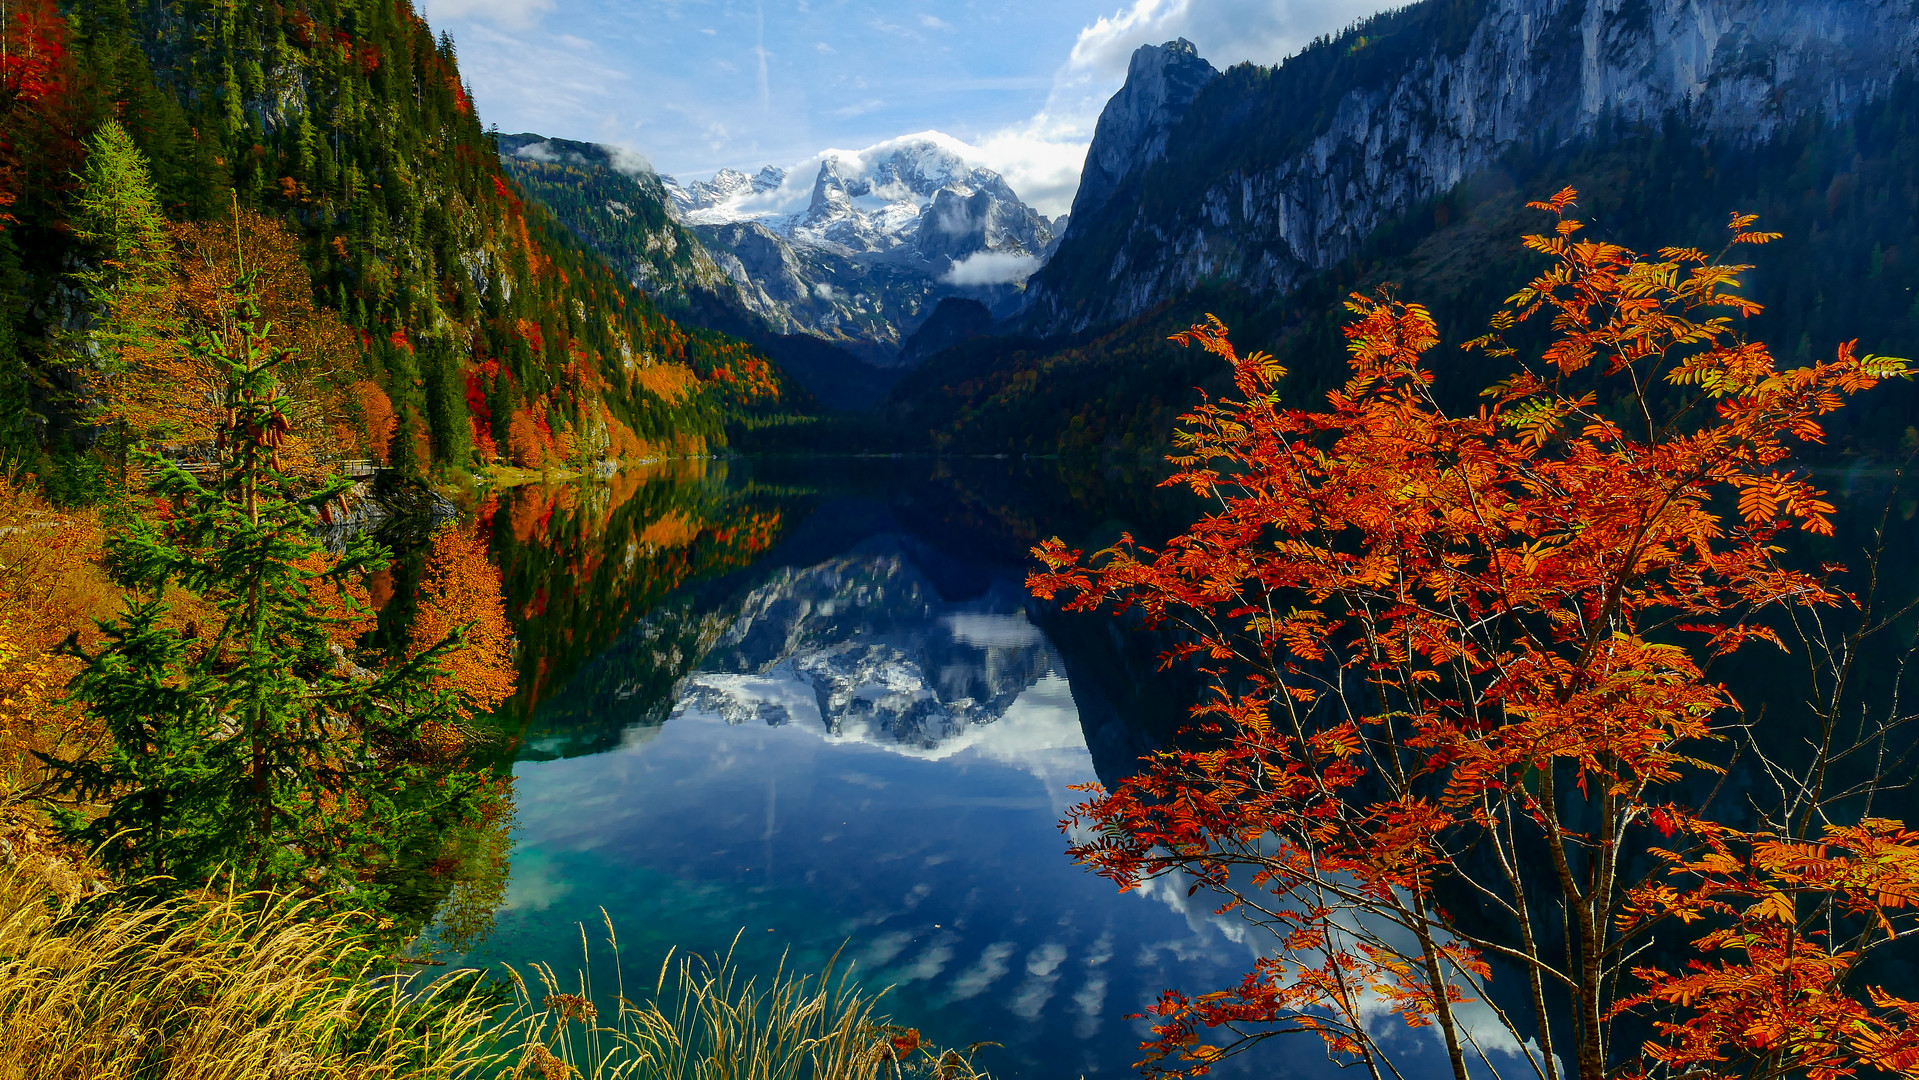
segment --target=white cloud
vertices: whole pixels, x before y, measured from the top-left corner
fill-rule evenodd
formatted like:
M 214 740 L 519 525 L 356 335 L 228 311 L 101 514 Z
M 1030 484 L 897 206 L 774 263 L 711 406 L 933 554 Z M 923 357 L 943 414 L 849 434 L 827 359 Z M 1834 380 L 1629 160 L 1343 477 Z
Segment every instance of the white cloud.
M 1200 54 L 1221 69 L 1243 61 L 1275 65 L 1322 34 L 1336 32 L 1362 17 L 1390 6 L 1383 0 L 1135 0 L 1115 15 L 1100 18 L 1081 31 L 1067 60 L 1055 73 L 1046 105 L 1030 119 L 977 138 L 981 163 L 1001 173 L 1024 201 L 1049 217 L 1065 213 L 1070 207 L 1100 110 L 1123 83 L 1132 53 L 1142 45 L 1159 44 L 1182 37 L 1195 42 Z
M 976 964 L 953 979 L 949 992 L 949 999 L 953 1001 L 969 1000 L 978 996 L 1009 971 L 1008 961 L 1017 950 L 1017 944 L 1011 941 L 999 941 L 986 946 Z
M 631 176 L 640 177 L 654 174 L 656 170 L 650 160 L 638 152 L 623 146 L 603 144 L 603 148 L 609 152 L 612 168 Z
M 1097 20 L 1081 32 L 1068 62 L 1068 68 L 1123 76 L 1133 51 L 1143 44 L 1159 44 L 1182 36 L 1196 43 L 1201 54 L 1221 69 L 1245 61 L 1272 66 L 1323 34 L 1335 32 L 1390 5 L 1375 0 L 1135 0 L 1129 9 Z
M 1090 138 L 1090 124 L 1085 138 L 1053 134 L 1042 123 L 997 131 L 979 142 L 972 160 L 1001 174 L 1025 203 L 1049 217 L 1058 217 L 1069 210 L 1076 191 Z
M 941 280 L 956 286 L 980 286 L 1006 284 L 1025 280 L 1040 268 L 1040 260 L 1030 255 L 986 251 L 973 254 L 957 262 Z
M 556 0 L 424 0 L 420 5 L 421 15 L 430 21 L 454 19 L 477 19 L 512 28 L 526 28 L 538 23 L 542 17 L 556 8 Z
M 845 160 L 870 156 L 906 140 L 931 139 L 953 150 L 970 163 L 998 172 L 1026 204 L 1053 218 L 1069 211 L 1100 110 L 1123 83 L 1130 58 L 1137 47 L 1184 37 L 1195 42 L 1201 54 L 1221 69 L 1246 59 L 1274 65 L 1324 33 L 1334 32 L 1387 5 L 1385 0 L 1125 0 L 1119 11 L 1084 25 L 1063 63 L 1049 77 L 1017 74 L 952 82 L 951 90 L 1046 88 L 1046 103 L 1026 120 L 959 139 L 934 131 L 901 136 L 859 151 L 827 149 L 789 167 L 789 182 L 781 189 L 752 199 L 737 209 L 757 214 L 786 214 L 804 211 L 822 161 L 834 155 Z M 845 121 L 879 112 L 885 103 L 857 74 L 840 87 L 841 101 L 819 108 L 820 116 Z M 1020 280 L 1023 266 L 983 263 L 956 268 L 955 272 L 978 283 Z M 771 107 L 765 71 L 769 55 L 762 42 L 747 50 L 756 60 L 761 109 Z M 881 32 L 917 36 L 943 20 L 932 15 L 910 28 L 881 20 L 872 25 Z M 718 135 L 706 144 L 716 154 L 729 147 L 733 158 L 741 149 Z M 726 163 L 751 173 L 767 161 L 733 160 Z M 815 40 L 811 49 L 822 57 L 835 54 L 834 45 Z M 735 74 L 745 65 L 717 58 L 709 62 Z M 760 5 L 751 12 L 758 30 Z
M 919 19 L 920 24 L 929 29 L 940 31 L 950 31 L 954 28 L 950 23 L 931 14 L 920 14 Z

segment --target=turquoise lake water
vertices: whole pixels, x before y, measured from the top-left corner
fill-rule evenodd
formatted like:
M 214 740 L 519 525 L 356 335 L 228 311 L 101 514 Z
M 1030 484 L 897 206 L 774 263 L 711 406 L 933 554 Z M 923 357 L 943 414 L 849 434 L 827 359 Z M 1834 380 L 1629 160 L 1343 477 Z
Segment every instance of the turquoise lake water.
M 1128 895 L 1071 863 L 1059 822 L 1089 784 L 1121 774 L 1177 721 L 1177 685 L 1151 670 L 1156 645 L 1094 616 L 1064 616 L 1026 596 L 1024 551 L 1039 535 L 1110 536 L 1127 527 L 1148 534 L 1170 507 L 1149 492 L 1127 505 L 1099 498 L 1099 479 L 1014 463 L 976 463 L 968 476 L 927 462 L 786 463 L 666 473 L 613 507 L 621 493 L 576 493 L 557 509 L 511 504 L 553 495 L 515 492 L 495 511 L 498 522 L 542 520 L 551 536 L 516 540 L 502 523 L 498 550 L 515 604 L 539 602 L 521 640 L 570 656 L 570 672 L 545 664 L 513 770 L 518 808 L 507 888 L 492 932 L 465 963 L 546 961 L 565 973 L 579 968 L 584 926 L 596 985 L 613 985 L 602 908 L 617 930 L 627 984 L 651 983 L 667 950 L 735 951 L 744 973 L 820 969 L 837 951 L 898 1019 L 946 1046 L 991 1041 L 978 1063 L 1011 1078 L 1131 1076 L 1146 1026 L 1135 1018 L 1164 988 L 1217 989 L 1248 969 L 1259 944 L 1249 927 L 1168 881 Z M 1330 1073 L 1315 1040 L 1270 1042 L 1220 1068 L 1219 1075 L 1302 1076 Z M 709 573 L 687 532 L 776 515 L 778 536 L 761 550 L 714 555 Z M 647 558 L 681 557 L 684 579 L 632 585 Z M 601 640 L 585 642 L 537 624 L 557 618 L 603 627 Z M 631 609 L 591 616 L 593 590 L 624 590 Z M 679 522 L 680 549 L 649 550 L 633 537 L 664 534 L 660 522 Z M 636 559 L 620 586 L 602 568 Z M 565 532 L 566 517 L 605 526 Z

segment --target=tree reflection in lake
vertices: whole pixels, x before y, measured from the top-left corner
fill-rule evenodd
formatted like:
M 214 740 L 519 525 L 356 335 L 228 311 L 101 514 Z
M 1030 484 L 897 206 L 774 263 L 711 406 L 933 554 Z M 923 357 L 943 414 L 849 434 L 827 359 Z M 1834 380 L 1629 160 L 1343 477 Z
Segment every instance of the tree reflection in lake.
M 1056 618 L 1024 593 L 1025 549 L 1040 532 L 1151 534 L 1152 495 L 1101 503 L 1099 491 L 1121 480 L 1080 481 L 1051 463 L 812 462 L 741 465 L 656 475 L 627 493 L 523 491 L 502 496 L 493 521 L 512 601 L 523 621 L 524 733 L 514 771 L 519 807 L 510 881 L 494 935 L 469 960 L 576 962 L 581 924 L 597 927 L 603 906 L 618 927 L 630 974 L 650 972 L 669 948 L 722 949 L 743 926 L 748 967 L 820 964 L 843 946 L 869 984 L 896 986 L 889 1007 L 942 1042 L 1001 1041 L 990 1062 L 1002 1077 L 1130 1074 L 1141 1030 L 1129 1020 L 1165 985 L 1243 967 L 1252 942 L 1173 888 L 1123 896 L 1067 861 L 1056 822 L 1083 785 L 1126 765 L 1159 736 L 1127 710 L 1178 711 L 1152 667 L 1153 646 L 1115 625 L 1064 625 L 1063 651 L 1048 633 Z M 638 542 L 680 522 L 677 546 Z

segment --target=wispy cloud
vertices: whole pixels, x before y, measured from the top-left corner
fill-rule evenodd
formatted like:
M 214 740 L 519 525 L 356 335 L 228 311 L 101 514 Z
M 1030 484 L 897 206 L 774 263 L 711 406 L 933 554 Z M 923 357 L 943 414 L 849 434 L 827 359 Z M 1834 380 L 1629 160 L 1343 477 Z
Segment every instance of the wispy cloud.
M 1055 72 L 1045 106 L 1027 120 L 999 129 L 977 140 L 989 166 L 1001 172 L 1027 203 L 1055 217 L 1069 209 L 1100 110 L 1123 83 L 1132 53 L 1142 45 L 1158 44 L 1182 37 L 1194 41 L 1201 55 L 1221 69 L 1244 60 L 1272 66 L 1297 51 L 1318 35 L 1337 30 L 1388 5 L 1381 0 L 1135 0 L 1116 14 L 1099 16 L 1081 30 L 1065 60 Z
M 526 28 L 538 23 L 542 16 L 555 10 L 556 0 L 420 0 L 419 7 L 421 14 L 431 22 L 455 19 L 476 19 L 511 28 Z
M 847 105 L 830 111 L 829 115 L 841 118 L 850 118 L 870 113 L 885 107 L 883 99 L 871 98 L 863 101 Z
M 764 6 L 763 2 L 756 5 L 757 36 L 753 52 L 757 61 L 758 88 L 763 112 L 771 112 L 771 98 L 769 64 L 770 55 L 765 45 L 765 21 Z
M 905 132 L 935 129 L 962 137 L 968 160 L 1000 172 L 1028 204 L 1053 217 L 1069 208 L 1098 113 L 1124 79 L 1128 58 L 1136 47 L 1185 35 L 1218 67 L 1247 59 L 1273 64 L 1323 32 L 1333 31 L 1391 0 L 993 0 L 904 5 L 897 0 L 834 0 L 833 4 L 734 0 L 651 0 L 643 18 L 623 0 L 415 0 L 436 27 L 454 32 L 484 119 L 506 129 L 617 143 L 636 142 L 667 171 L 691 179 L 725 166 L 749 170 L 809 157 L 826 145 L 868 146 Z

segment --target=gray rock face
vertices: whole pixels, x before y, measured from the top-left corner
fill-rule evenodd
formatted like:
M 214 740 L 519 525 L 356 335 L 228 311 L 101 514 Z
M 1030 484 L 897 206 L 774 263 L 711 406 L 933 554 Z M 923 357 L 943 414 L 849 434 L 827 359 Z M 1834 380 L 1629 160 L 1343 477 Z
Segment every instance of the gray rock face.
M 932 139 L 909 139 L 848 158 L 827 158 L 816 173 L 804 211 L 772 214 L 764 197 L 788 179 L 770 167 L 755 177 L 725 169 L 708 182 L 666 184 L 677 211 L 758 314 L 786 333 L 808 333 L 858 348 L 874 362 L 894 363 L 900 343 L 944 296 L 976 298 L 1002 316 L 1018 309 L 1025 278 L 1057 244 L 1053 224 L 1025 204 L 997 172 L 972 166 L 946 144 Z M 986 263 L 965 265 L 976 256 L 988 256 Z
M 1213 65 L 1199 56 L 1195 44 L 1182 38 L 1159 46 L 1141 46 L 1132 56 L 1125 85 L 1107 103 L 1098 119 L 1070 216 L 1081 218 L 1105 205 L 1127 175 L 1163 157 L 1168 138 L 1200 91 L 1219 74 Z
M 1158 143 L 1150 125 L 1131 122 L 1159 75 L 1136 57 L 1134 76 L 1109 107 L 1088 157 L 1089 188 L 1075 204 L 1071 230 L 1054 260 L 1029 289 L 1028 325 L 1043 333 L 1073 331 L 1134 316 L 1205 281 L 1230 281 L 1257 293 L 1278 293 L 1346 257 L 1377 227 L 1495 163 L 1505 150 L 1524 139 L 1562 145 L 1588 135 L 1604 118 L 1655 122 L 1677 111 L 1708 137 L 1748 143 L 1765 140 L 1806 115 L 1841 119 L 1919 61 L 1919 0 L 1486 0 L 1477 23 L 1463 40 L 1416 45 L 1398 67 L 1358 84 L 1318 90 L 1296 81 L 1281 100 L 1307 101 L 1317 115 L 1300 115 L 1298 132 L 1260 133 L 1268 144 L 1290 147 L 1275 160 L 1183 160 L 1178 132 Z M 1184 123 L 1233 111 L 1312 67 L 1297 60 L 1273 72 L 1215 80 L 1197 98 Z M 1442 9 L 1428 3 L 1380 17 L 1321 48 L 1357 51 L 1380 36 L 1437 24 Z M 1135 169 L 1154 152 L 1170 155 L 1120 184 L 1095 211 L 1096 196 L 1115 169 Z M 1141 193 L 1152 189 L 1174 213 L 1151 218 L 1141 210 Z
M 981 252 L 1039 255 L 1052 247 L 1052 235 L 1046 219 L 1019 201 L 999 177 L 989 173 L 969 195 L 951 187 L 939 189 L 920 215 L 913 242 L 922 258 L 934 265 L 951 265 Z

